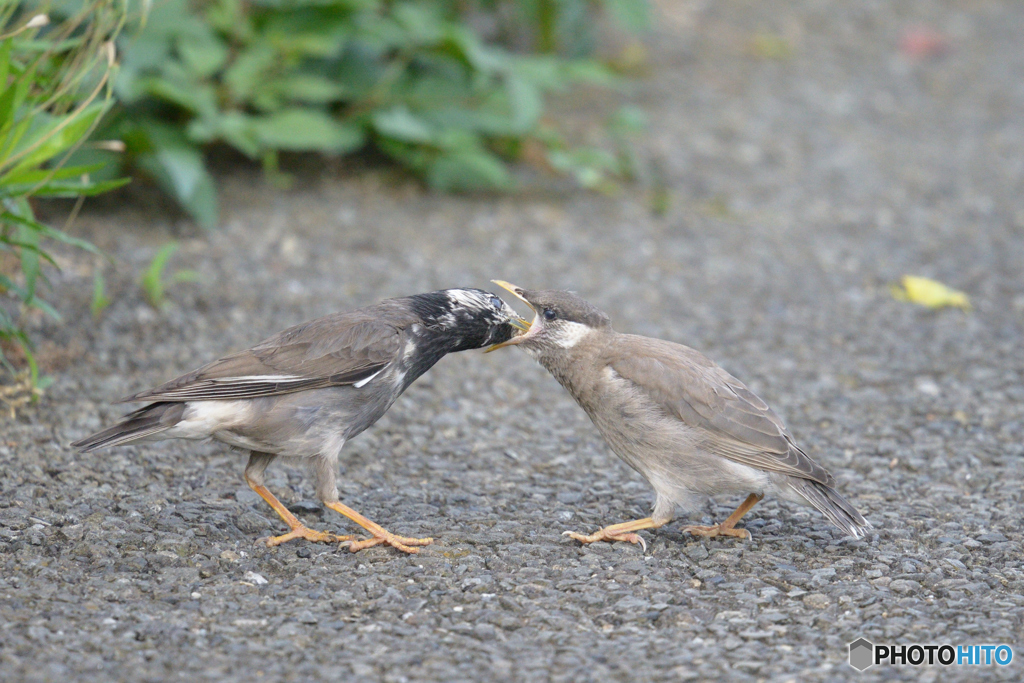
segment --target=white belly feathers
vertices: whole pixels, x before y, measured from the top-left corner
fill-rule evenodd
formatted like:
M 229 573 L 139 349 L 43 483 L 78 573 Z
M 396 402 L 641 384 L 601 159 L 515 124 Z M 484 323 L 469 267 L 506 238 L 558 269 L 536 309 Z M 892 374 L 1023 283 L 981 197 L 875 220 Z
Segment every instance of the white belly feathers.
M 253 403 L 247 400 L 227 401 L 200 401 L 188 402 L 182 418 L 175 426 L 163 433 L 166 438 L 204 439 L 212 437 L 214 433 L 241 425 L 252 418 Z

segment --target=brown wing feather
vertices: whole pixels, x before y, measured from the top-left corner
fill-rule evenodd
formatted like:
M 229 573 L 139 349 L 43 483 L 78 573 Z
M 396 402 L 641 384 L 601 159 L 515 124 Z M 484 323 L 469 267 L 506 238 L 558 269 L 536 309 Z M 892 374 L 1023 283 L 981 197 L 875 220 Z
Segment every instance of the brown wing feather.
M 781 419 L 741 382 L 694 349 L 669 342 L 622 334 L 629 348 L 612 351 L 609 365 L 621 377 L 631 382 L 668 413 L 690 426 L 708 432 L 703 446 L 716 454 L 742 464 L 764 470 L 783 473 L 833 486 L 835 482 L 831 475 L 796 446 Z
M 357 311 L 323 317 L 283 331 L 248 350 L 232 354 L 152 389 L 124 398 L 120 402 L 152 401 L 178 401 L 252 398 L 290 393 L 303 390 L 356 383 L 380 371 L 399 354 L 402 344 L 402 331 L 395 325 L 383 322 L 370 311 Z

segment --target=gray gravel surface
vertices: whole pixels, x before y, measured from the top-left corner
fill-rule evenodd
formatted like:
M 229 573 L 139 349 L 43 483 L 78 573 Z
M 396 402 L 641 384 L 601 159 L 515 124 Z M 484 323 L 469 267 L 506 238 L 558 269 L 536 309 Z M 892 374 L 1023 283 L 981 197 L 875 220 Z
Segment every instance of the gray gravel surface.
M 143 303 L 127 267 L 107 275 L 115 301 L 96 325 L 88 315 L 93 262 L 70 254 L 54 284 L 66 321 L 33 323 L 56 381 L 39 404 L 0 424 L 0 680 L 439 680 L 658 680 L 1021 679 L 1024 573 L 1021 569 L 1024 455 L 1024 50 L 1024 4 L 1008 2 L 664 2 L 650 48 L 651 74 L 630 96 L 647 109 L 650 120 L 643 156 L 660 164 L 672 201 L 666 216 L 654 216 L 640 187 L 613 198 L 548 190 L 515 197 L 439 198 L 386 174 L 304 173 L 292 191 L 275 191 L 244 169 L 225 179 L 224 229 L 205 238 L 186 238 L 173 266 L 197 269 L 201 282 L 173 287 L 167 309 L 158 314 Z M 381 547 L 357 553 L 298 541 L 270 549 L 253 542 L 283 526 L 242 481 L 243 456 L 218 445 L 170 442 L 80 456 L 66 445 L 122 413 L 110 400 L 147 387 L 304 319 L 398 295 L 455 285 L 485 286 L 495 276 L 529 287 L 574 288 L 610 313 L 618 329 L 677 340 L 707 352 L 775 406 L 807 452 L 834 471 L 841 490 L 877 527 L 865 540 L 844 539 L 813 511 L 767 499 L 745 519 L 753 541 L 692 539 L 672 525 L 645 535 L 649 552 L 627 544 L 582 546 L 559 535 L 647 515 L 652 496 L 646 484 L 612 456 L 582 412 L 546 373 L 518 351 L 450 356 L 409 390 L 381 422 L 347 446 L 341 464 L 343 500 L 399 534 L 435 536 L 437 543 L 412 557 Z M 1011 643 L 1019 650 L 1010 668 L 877 668 L 861 676 L 846 665 L 846 643 L 862 635 L 876 642 Z M 178 225 L 165 212 L 136 203 L 89 212 L 77 225 L 137 270 Z M 975 310 L 933 312 L 893 300 L 888 285 L 906 272 L 930 276 L 970 293 Z M 342 519 L 319 509 L 304 470 L 274 463 L 268 485 L 315 527 L 348 530 Z M 947 35 L 950 47 L 942 56 L 919 60 L 899 53 L 900 32 L 922 23 Z M 783 36 L 793 54 L 765 60 L 756 36 Z M 718 499 L 686 522 L 711 523 L 740 502 Z

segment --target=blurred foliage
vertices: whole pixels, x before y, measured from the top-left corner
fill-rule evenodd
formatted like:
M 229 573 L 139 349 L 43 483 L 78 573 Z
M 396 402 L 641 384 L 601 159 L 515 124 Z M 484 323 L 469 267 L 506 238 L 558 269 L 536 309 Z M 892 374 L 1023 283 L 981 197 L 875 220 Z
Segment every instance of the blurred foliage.
M 155 255 L 150 264 L 142 274 L 139 282 L 148 303 L 158 310 L 163 308 L 166 303 L 165 295 L 166 289 L 170 284 L 181 282 L 195 282 L 199 277 L 197 272 L 190 270 L 179 270 L 168 277 L 165 272 L 170 259 L 179 250 L 179 244 L 175 242 L 170 242 L 161 247 Z
M 108 306 L 112 303 L 106 293 L 106 283 L 101 270 L 97 268 L 94 272 L 93 293 L 90 309 L 94 319 L 99 319 Z
M 78 12 L 59 25 L 50 27 L 47 15 L 19 11 L 14 3 L 0 8 L 0 147 L 0 341 L 22 352 L 30 372 L 24 382 L 34 390 L 38 384 L 38 371 L 29 339 L 22 326 L 22 315 L 32 308 L 58 319 L 58 312 L 38 294 L 40 285 L 46 282 L 44 267 L 57 265 L 50 251 L 57 241 L 99 254 L 93 245 L 36 220 L 30 199 L 52 197 L 79 198 L 104 192 L 127 181 L 95 179 L 101 164 L 69 165 L 67 160 L 90 136 L 113 101 L 111 83 L 116 68 L 113 40 L 124 22 L 126 7 L 117 0 L 93 0 L 80 4 Z M 0 346 L 0 362 L 8 371 L 15 371 Z
M 214 142 L 228 145 L 277 174 L 279 152 L 316 152 L 337 156 L 372 146 L 421 176 L 430 186 L 443 190 L 508 189 L 514 185 L 506 162 L 519 158 L 526 147 L 540 145 L 551 168 L 569 173 L 590 188 L 621 172 L 619 154 L 570 149 L 555 127 L 544 123 L 545 95 L 577 82 L 613 83 L 615 76 L 591 58 L 602 14 L 633 31 L 647 24 L 647 2 L 636 0 L 153 0 L 147 16 L 136 20 L 119 42 L 124 57 L 115 91 L 120 104 L 103 135 L 126 141 L 129 161 L 152 178 L 203 226 L 215 226 L 218 217 L 216 189 L 205 162 Z M 93 150 L 80 153 L 83 164 L 99 160 L 103 153 Z

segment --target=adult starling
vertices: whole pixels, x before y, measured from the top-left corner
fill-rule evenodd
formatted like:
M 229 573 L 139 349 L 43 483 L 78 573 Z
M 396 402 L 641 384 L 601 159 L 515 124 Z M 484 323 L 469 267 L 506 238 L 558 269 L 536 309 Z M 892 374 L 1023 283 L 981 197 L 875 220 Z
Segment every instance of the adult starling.
M 583 544 L 604 540 L 646 544 L 634 531 L 661 527 L 672 519 L 677 506 L 692 510 L 708 497 L 723 494 L 748 494 L 746 500 L 724 522 L 711 526 L 685 526 L 684 531 L 707 537 L 723 535 L 750 538 L 749 531 L 734 526 L 767 492 L 817 509 L 838 528 L 853 537 L 861 537 L 871 525 L 835 489 L 835 478 L 796 446 L 781 419 L 742 383 L 696 350 L 672 342 L 614 332 L 608 316 L 575 294 L 562 291 L 527 291 L 505 282 L 495 281 L 532 307 L 537 314 L 530 330 L 499 345 L 519 345 L 545 367 L 585 410 L 615 453 L 654 487 L 657 496 L 651 517 L 609 526 L 589 535 L 565 532 Z
M 114 426 L 72 444 L 83 452 L 134 442 L 175 438 L 214 439 L 250 452 L 244 479 L 290 527 L 289 533 L 266 540 L 273 546 L 297 537 L 318 542 L 349 541 L 351 537 L 308 529 L 264 485 L 264 470 L 278 455 L 304 459 L 313 466 L 317 496 L 325 505 L 366 529 L 372 538 L 350 543 L 352 552 L 383 543 L 413 554 L 433 539 L 397 537 L 340 502 L 336 485 L 337 460 L 344 444 L 377 421 L 406 389 L 446 354 L 504 342 L 529 327 L 496 295 L 477 289 L 450 289 L 388 300 L 352 312 L 332 314 L 283 331 L 245 351 L 230 355 L 150 390 L 127 397 L 119 402 L 149 402 Z

